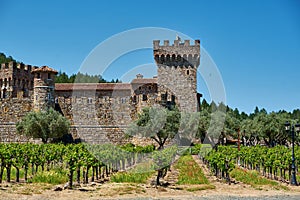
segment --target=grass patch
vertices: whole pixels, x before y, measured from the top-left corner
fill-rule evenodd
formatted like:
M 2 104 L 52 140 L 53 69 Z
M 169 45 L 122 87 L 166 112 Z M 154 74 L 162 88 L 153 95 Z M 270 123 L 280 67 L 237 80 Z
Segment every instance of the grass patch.
M 209 184 L 209 182 L 207 178 L 205 176 L 202 170 L 199 165 L 195 162 L 191 155 L 187 155 L 180 157 L 178 161 L 175 166 L 175 168 L 179 170 L 179 175 L 177 184 L 181 185 L 188 184 Z
M 138 186 L 134 186 L 124 185 L 126 186 L 122 186 L 117 188 L 112 189 L 118 194 L 121 195 L 132 194 L 136 193 L 138 194 L 147 192 L 144 189 Z
M 7 189 L 8 194 L 9 193 L 18 194 L 28 195 L 37 194 L 42 194 L 45 190 L 49 190 L 49 189 L 53 188 L 53 185 L 45 183 L 23 183 L 16 185 L 12 185 L 12 187 Z
M 28 182 L 35 183 L 42 183 L 57 184 L 63 184 L 67 182 L 68 182 L 68 177 L 67 172 L 68 174 L 67 170 L 64 170 L 60 168 L 56 168 L 49 171 L 45 171 L 43 172 L 41 171 L 34 175 Z
M 110 182 L 123 183 L 146 183 L 147 180 L 152 176 L 155 171 L 153 169 L 152 165 L 149 163 L 141 163 L 134 168 L 127 172 L 119 172 L 115 174 L 112 175 L 110 180 L 112 181 Z
M 213 185 L 209 184 L 208 185 L 204 185 L 191 187 L 186 188 L 187 191 L 192 192 L 204 190 L 210 189 L 214 189 L 217 188 Z
M 257 171 L 253 170 L 249 170 L 249 171 L 238 168 L 234 168 L 230 173 L 230 176 L 238 181 L 240 181 L 246 184 L 250 185 L 255 188 L 261 189 L 260 186 L 270 186 L 274 188 L 275 189 L 281 189 L 288 190 L 288 188 L 287 187 L 282 185 L 275 181 L 270 180 L 261 176 Z

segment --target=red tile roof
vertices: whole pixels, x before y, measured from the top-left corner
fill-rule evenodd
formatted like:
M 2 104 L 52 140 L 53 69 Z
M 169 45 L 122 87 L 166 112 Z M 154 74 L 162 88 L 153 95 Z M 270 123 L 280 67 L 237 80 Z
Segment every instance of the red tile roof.
M 131 90 L 131 84 L 127 83 L 73 83 L 56 83 L 55 86 L 55 90 L 58 91 L 65 91 L 82 90 Z
M 59 73 L 55 70 L 47 66 L 43 66 L 39 68 L 37 68 L 32 70 L 32 73 L 39 72 L 51 72 L 56 74 Z

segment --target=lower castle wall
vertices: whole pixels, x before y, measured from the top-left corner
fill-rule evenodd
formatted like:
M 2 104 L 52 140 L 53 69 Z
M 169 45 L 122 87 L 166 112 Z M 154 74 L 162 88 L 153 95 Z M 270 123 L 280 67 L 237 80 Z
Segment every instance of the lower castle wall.
M 90 144 L 101 144 L 106 143 L 121 144 L 125 144 L 129 142 L 130 142 L 130 138 L 126 137 L 124 131 L 125 133 L 126 128 L 125 126 L 121 127 L 115 126 L 103 126 L 83 125 L 72 125 L 70 128 L 70 132 L 72 135 L 74 140 L 75 139 L 79 139 Z
M 12 123 L 12 122 L 16 123 L 16 122 L 21 120 L 26 114 L 32 110 L 32 100 L 28 98 L 19 99 L 17 98 L 14 98 L 10 99 L 0 99 L 0 123 Z
M 134 120 L 136 116 L 137 108 L 152 105 L 155 101 L 155 93 L 147 93 L 147 101 L 142 101 L 142 94 L 139 95 L 136 102 L 132 104 L 130 96 L 127 93 L 116 97 L 107 95 L 97 98 L 79 97 L 74 100 L 70 97 L 58 96 L 58 103 L 60 111 L 71 121 L 70 133 L 74 139 L 79 139 L 91 143 L 105 143 L 124 144 L 130 142 L 136 145 L 146 145 L 153 144 L 152 140 L 148 138 L 126 137 L 125 131 L 127 126 Z M 33 110 L 33 99 L 27 98 L 17 99 L 19 98 L 11 98 L 9 99 L 0 99 L 0 142 L 30 142 L 41 143 L 41 140 L 34 140 L 18 134 L 16 132 L 16 123 L 22 119 L 27 113 Z
M 124 134 L 127 127 L 123 126 L 122 127 L 112 126 L 94 126 L 84 125 L 86 126 L 78 125 L 72 125 L 70 128 L 70 133 L 74 140 L 78 139 L 89 144 L 99 144 L 110 143 L 114 144 L 123 145 L 127 143 L 133 143 L 134 145 L 138 145 L 143 146 L 151 144 L 156 144 L 150 138 L 146 138 L 128 137 Z M 38 143 L 42 143 L 40 139 L 33 139 L 16 133 L 16 123 L 0 123 L 0 142 L 15 142 L 24 143 L 29 142 Z
M 29 138 L 26 137 L 18 134 L 16 134 L 16 128 L 15 123 L 0 123 L 0 142 L 28 142 L 30 141 Z

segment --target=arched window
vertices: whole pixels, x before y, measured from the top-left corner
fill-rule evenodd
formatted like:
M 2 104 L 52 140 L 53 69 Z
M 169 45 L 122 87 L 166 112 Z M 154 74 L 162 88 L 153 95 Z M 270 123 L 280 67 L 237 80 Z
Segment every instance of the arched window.
M 7 89 L 5 87 L 3 90 L 3 97 L 4 99 L 7 98 Z
M 181 55 L 177 55 L 177 61 L 180 62 L 181 60 Z
M 187 69 L 186 74 L 189 75 L 190 73 L 189 69 L 188 71 Z
M 167 54 L 166 59 L 167 62 L 170 62 L 170 54 Z
M 164 54 L 162 54 L 160 59 L 162 63 L 163 62 L 165 61 L 165 57 Z
M 192 66 L 193 61 L 193 57 L 192 54 L 189 54 L 188 56 L 188 60 L 189 66 Z
M 173 62 L 176 61 L 176 55 L 174 54 L 172 54 L 172 60 Z

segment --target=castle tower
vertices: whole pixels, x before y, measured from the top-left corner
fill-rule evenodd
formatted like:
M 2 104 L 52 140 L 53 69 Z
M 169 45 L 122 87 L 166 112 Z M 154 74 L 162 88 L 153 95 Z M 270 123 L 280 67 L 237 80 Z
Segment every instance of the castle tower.
M 54 107 L 55 104 L 54 99 L 55 79 L 56 74 L 58 73 L 57 71 L 46 66 L 42 66 L 42 67 L 32 70 L 32 72 L 34 75 L 34 97 L 33 95 L 34 101 L 34 110 L 44 110 L 51 107 Z
M 180 111 L 187 112 L 197 112 L 199 109 L 199 102 L 200 94 L 197 95 L 197 69 L 200 63 L 200 40 L 195 40 L 194 45 L 191 45 L 189 40 L 185 40 L 182 44 L 178 37 L 174 42 L 174 44 L 170 45 L 168 40 L 165 40 L 163 45 L 160 45 L 160 40 L 153 40 L 153 50 L 154 58 L 156 62 L 158 69 L 158 81 L 157 79 L 158 87 L 158 99 L 162 104 L 167 106 L 171 104 L 175 104 L 179 106 Z

